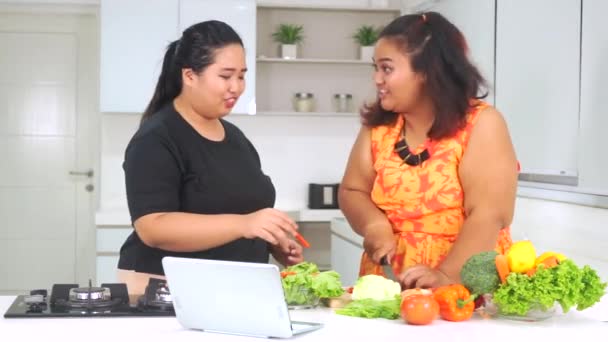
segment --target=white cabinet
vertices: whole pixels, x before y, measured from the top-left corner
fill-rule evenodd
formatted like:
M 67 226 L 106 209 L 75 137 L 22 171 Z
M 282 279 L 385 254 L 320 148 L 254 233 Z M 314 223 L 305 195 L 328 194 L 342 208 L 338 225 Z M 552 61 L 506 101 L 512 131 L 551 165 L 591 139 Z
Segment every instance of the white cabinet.
M 579 146 L 577 142 L 579 119 L 579 91 L 581 2 L 576 0 L 497 0 L 497 9 L 495 102 L 497 107 L 505 116 L 508 122 L 518 158 L 525 173 L 576 176 Z
M 489 92 L 488 96 L 484 100 L 490 103 L 494 103 L 494 95 L 492 90 L 494 86 L 495 31 L 495 1 L 481 0 L 444 0 L 442 1 L 427 1 L 426 9 L 430 11 L 435 11 L 440 13 L 456 26 L 463 34 L 469 46 L 470 56 L 472 60 L 488 83 Z
M 608 194 L 608 180 L 606 176 L 608 169 L 608 155 L 605 151 L 606 139 L 606 129 L 608 125 L 608 98 L 606 94 L 606 83 L 608 79 L 608 66 L 605 62 L 608 58 L 608 30 L 605 16 L 608 11 L 608 2 L 604 0 L 585 0 L 583 3 L 581 83 L 580 144 L 580 187 L 588 188 L 598 192 Z
M 344 286 L 353 286 L 358 278 L 361 257 L 363 252 L 363 238 L 355 233 L 347 222 L 345 218 L 333 218 L 330 225 L 331 233 L 331 268 L 341 275 L 341 281 Z
M 256 108 L 255 90 L 256 80 L 256 0 L 222 0 L 221 2 L 216 0 L 180 0 L 179 9 L 179 32 L 181 32 L 193 24 L 208 20 L 218 20 L 223 21 L 230 25 L 240 36 L 244 44 L 246 55 L 246 63 L 248 70 L 246 74 L 246 88 L 231 113 L 240 114 L 256 114 Z
M 120 248 L 128 236 L 133 232 L 133 228 L 128 226 L 98 226 L 96 233 L 96 281 L 97 285 L 104 283 L 117 283 L 117 268 Z
M 138 0 L 101 0 L 101 11 L 100 112 L 124 112 L 143 113 L 153 93 L 162 66 L 162 62 L 167 45 L 180 37 L 183 30 L 192 24 L 211 19 L 222 20 L 231 25 L 241 36 L 246 47 L 248 71 L 247 76 L 247 89 L 233 110 L 233 113 L 255 113 L 255 73 L 256 5 L 255 0 L 225 0 L 221 1 L 203 0 L 166 0 L 160 1 Z
M 164 53 L 168 44 L 177 38 L 178 22 L 178 0 L 151 1 L 147 0 L 102 0 L 100 12 L 101 32 L 100 87 L 100 112 L 129 112 L 142 113 L 152 96 L 162 64 Z

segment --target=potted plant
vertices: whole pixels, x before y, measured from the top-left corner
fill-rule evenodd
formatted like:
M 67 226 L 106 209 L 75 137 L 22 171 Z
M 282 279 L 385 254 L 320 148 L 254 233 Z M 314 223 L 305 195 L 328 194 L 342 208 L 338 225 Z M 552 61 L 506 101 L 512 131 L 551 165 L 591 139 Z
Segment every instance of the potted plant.
M 378 38 L 381 29 L 377 29 L 370 25 L 363 25 L 358 28 L 356 32 L 353 36 L 353 39 L 359 44 L 360 48 L 360 60 L 370 61 L 372 60 L 374 49 L 374 45 Z
M 280 24 L 272 35 L 273 39 L 277 42 L 281 44 L 281 54 L 282 58 L 289 59 L 295 59 L 297 56 L 297 44 L 301 43 L 304 39 L 303 34 L 303 25 L 287 24 Z

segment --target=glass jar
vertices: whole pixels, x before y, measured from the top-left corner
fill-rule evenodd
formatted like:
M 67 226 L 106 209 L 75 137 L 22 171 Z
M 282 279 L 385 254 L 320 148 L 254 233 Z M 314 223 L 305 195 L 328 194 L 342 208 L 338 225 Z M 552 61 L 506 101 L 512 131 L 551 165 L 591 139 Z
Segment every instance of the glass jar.
M 348 112 L 352 112 L 352 96 L 353 95 L 344 93 L 334 94 L 334 99 L 333 103 L 335 112 L 345 113 Z
M 312 93 L 300 92 L 294 95 L 293 105 L 296 112 L 312 112 L 314 109 L 314 96 Z

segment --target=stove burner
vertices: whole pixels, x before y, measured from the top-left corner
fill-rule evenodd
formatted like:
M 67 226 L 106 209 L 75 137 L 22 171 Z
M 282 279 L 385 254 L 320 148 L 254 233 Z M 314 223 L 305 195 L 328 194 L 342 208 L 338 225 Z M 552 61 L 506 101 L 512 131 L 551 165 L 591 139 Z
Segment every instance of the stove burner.
M 167 284 L 165 280 L 154 278 L 150 278 L 148 285 L 146 286 L 145 295 L 138 297 L 138 308 L 143 311 L 150 310 L 156 310 L 165 312 L 173 312 L 174 310 L 172 302 L 172 298 Z
M 111 298 L 110 288 L 94 287 L 88 288 L 74 288 L 70 289 L 69 294 L 69 302 L 81 302 L 96 301 L 94 302 L 103 301 L 109 301 Z
M 161 302 L 170 303 L 172 302 L 172 298 L 168 287 L 166 283 L 159 283 L 158 287 L 155 294 L 155 300 Z
M 108 287 L 91 287 L 91 281 L 89 281 L 89 287 L 79 287 L 71 285 L 64 285 L 58 284 L 54 285 L 51 298 L 50 305 L 58 308 L 85 310 L 96 312 L 117 306 L 124 303 L 124 299 L 117 296 L 112 297 L 111 289 Z

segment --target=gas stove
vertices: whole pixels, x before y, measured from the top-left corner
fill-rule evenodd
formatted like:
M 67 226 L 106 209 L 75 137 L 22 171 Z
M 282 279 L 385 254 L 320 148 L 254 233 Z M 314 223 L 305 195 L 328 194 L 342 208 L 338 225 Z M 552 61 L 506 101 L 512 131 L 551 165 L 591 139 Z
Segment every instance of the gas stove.
M 165 280 L 151 278 L 145 290 L 145 294 L 137 298 L 136 303 L 130 303 L 126 283 L 116 283 L 102 284 L 98 287 L 89 286 L 81 287 L 77 284 L 54 284 L 49 297 L 46 289 L 31 290 L 29 295 L 18 295 L 3 317 L 8 318 L 38 318 L 61 317 L 123 317 L 136 316 L 140 317 L 151 316 L 175 316 L 170 292 Z

